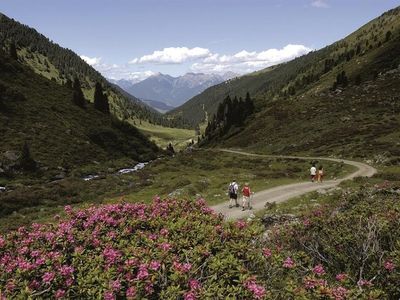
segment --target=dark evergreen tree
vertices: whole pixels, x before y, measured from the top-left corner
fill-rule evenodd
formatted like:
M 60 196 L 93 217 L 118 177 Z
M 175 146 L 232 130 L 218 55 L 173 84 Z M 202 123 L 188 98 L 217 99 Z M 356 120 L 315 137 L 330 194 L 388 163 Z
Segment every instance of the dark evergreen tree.
M 21 169 L 28 171 L 34 171 L 36 168 L 36 163 L 34 159 L 33 159 L 31 155 L 29 146 L 27 142 L 25 142 L 22 148 L 21 155 L 19 159 L 19 165 Z
M 83 93 L 81 89 L 81 85 L 79 80 L 77 77 L 74 79 L 73 90 L 73 103 L 82 108 L 86 108 L 86 101 L 84 97 Z
M 15 60 L 18 60 L 18 56 L 16 48 L 16 45 L 14 41 L 13 40 L 10 44 L 9 51 L 10 56 Z
M 66 83 L 65 81 L 65 86 L 71 89 L 73 88 L 73 84 L 70 78 L 67 78 Z
M 169 143 L 166 149 L 166 150 L 172 154 L 176 153 L 175 152 L 175 151 L 171 143 Z
M 94 107 L 98 110 L 104 113 L 109 114 L 109 105 L 107 96 L 103 93 L 103 89 L 100 83 L 98 82 L 97 82 L 95 87 L 94 100 Z

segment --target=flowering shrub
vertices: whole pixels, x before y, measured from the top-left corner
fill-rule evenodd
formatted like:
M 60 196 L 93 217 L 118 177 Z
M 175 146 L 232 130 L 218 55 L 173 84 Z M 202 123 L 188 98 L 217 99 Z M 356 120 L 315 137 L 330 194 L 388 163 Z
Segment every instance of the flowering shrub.
M 259 261 L 263 259 L 262 251 L 255 251 L 257 245 L 252 245 L 253 237 L 260 235 L 262 228 L 256 224 L 251 225 L 244 222 L 224 223 L 222 218 L 208 208 L 203 200 L 194 201 L 162 200 L 157 198 L 151 205 L 139 204 L 121 204 L 92 207 L 82 210 L 73 210 L 70 206 L 64 207 L 68 217 L 55 224 L 43 225 L 33 224 L 31 228 L 22 228 L 0 238 L 0 290 L 7 299 L 21 298 L 90 299 L 96 298 L 109 299 L 125 298 L 132 299 L 150 298 L 187 299 L 199 299 L 206 297 L 236 295 L 243 298 L 263 298 L 266 292 L 262 282 L 253 277 L 247 267 L 247 263 L 256 257 Z
M 57 218 L 57 223 L 45 225 L 34 224 L 29 228 L 23 228 L 0 237 L 0 291 L 6 299 L 23 299 L 31 297 L 37 299 L 206 299 L 332 299 L 336 300 L 353 299 L 399 299 L 400 295 L 400 225 L 400 205 L 397 194 L 389 194 L 382 190 L 364 190 L 359 193 L 346 195 L 339 207 L 321 208 L 305 216 L 303 221 L 271 227 L 266 237 L 262 224 L 248 221 L 224 222 L 222 216 L 216 215 L 203 201 L 173 200 L 154 199 L 153 204 L 118 204 L 75 210 L 67 206 L 65 219 Z

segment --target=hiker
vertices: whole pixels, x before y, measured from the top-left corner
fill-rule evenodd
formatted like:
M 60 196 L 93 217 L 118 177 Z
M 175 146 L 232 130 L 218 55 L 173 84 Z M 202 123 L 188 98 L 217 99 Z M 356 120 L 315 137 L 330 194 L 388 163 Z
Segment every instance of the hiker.
M 318 182 L 322 183 L 324 174 L 323 167 L 321 164 L 318 169 L 317 176 L 317 182 Z
M 228 190 L 230 201 L 229 208 L 232 208 L 233 206 L 233 202 L 235 202 L 235 206 L 238 207 L 239 207 L 238 200 L 237 202 L 238 187 L 239 189 L 238 185 L 234 179 L 230 184 L 228 188 Z
M 242 204 L 242 211 L 244 211 L 247 203 L 247 205 L 249 210 L 252 209 L 250 202 L 250 197 L 252 193 L 251 191 L 248 183 L 245 183 L 245 184 L 242 190 L 243 199 Z
M 313 164 L 311 168 L 310 167 L 310 171 L 311 181 L 313 182 L 315 181 L 316 175 L 317 170 L 314 164 Z

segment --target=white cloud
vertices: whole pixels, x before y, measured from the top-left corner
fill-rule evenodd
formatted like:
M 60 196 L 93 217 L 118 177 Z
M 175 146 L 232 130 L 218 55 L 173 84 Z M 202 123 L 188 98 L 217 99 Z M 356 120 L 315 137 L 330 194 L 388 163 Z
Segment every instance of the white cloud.
M 165 64 L 180 64 L 184 62 L 207 57 L 211 55 L 209 49 L 197 47 L 192 48 L 182 47 L 170 47 L 155 51 L 151 54 L 142 56 L 143 57 L 133 59 L 128 63 L 133 64 L 142 64 L 146 63 Z
M 94 66 L 100 64 L 101 60 L 101 57 L 94 57 L 92 58 L 84 55 L 80 55 L 81 60 L 82 59 L 88 64 L 92 66 Z
M 128 73 L 126 77 L 123 78 L 126 79 L 127 79 L 133 82 L 139 82 L 151 76 L 158 74 L 159 73 L 155 72 L 148 70 L 149 71 L 136 72 L 132 72 Z
M 233 55 L 226 55 L 212 54 L 204 59 L 203 61 L 194 63 L 191 67 L 192 71 L 209 73 L 212 72 L 220 72 L 231 71 L 241 73 L 246 73 L 256 71 L 270 66 L 288 61 L 314 50 L 303 45 L 296 45 L 290 44 L 280 49 L 270 49 L 260 52 L 243 50 Z
M 318 8 L 327 8 L 329 7 L 328 3 L 324 0 L 314 0 L 313 2 L 312 0 L 311 6 Z

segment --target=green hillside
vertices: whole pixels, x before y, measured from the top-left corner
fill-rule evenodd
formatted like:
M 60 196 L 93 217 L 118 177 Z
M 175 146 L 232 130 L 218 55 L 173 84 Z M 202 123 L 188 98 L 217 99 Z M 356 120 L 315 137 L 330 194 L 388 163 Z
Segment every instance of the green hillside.
M 35 30 L 12 19 L 0 13 L 0 47 L 7 52 L 11 44 L 15 44 L 19 61 L 33 69 L 36 73 L 54 81 L 61 85 L 67 84 L 77 76 L 80 80 L 85 97 L 90 101 L 93 101 L 95 82 L 100 82 L 104 88 L 109 99 L 112 113 L 119 119 L 129 119 L 127 118 L 147 120 L 161 124 L 165 120 L 159 113 L 144 104 L 139 100 L 131 95 L 123 92 L 117 87 L 108 82 L 102 75 L 84 61 L 75 53 L 71 50 L 63 48 Z
M 247 91 L 256 99 L 256 108 L 259 112 L 258 116 L 264 116 L 273 107 L 284 107 L 286 102 L 290 108 L 293 103 L 300 102 L 300 112 L 309 107 L 306 97 L 328 93 L 333 86 L 338 74 L 344 71 L 350 85 L 361 84 L 377 78 L 378 74 L 396 68 L 400 62 L 398 44 L 400 25 L 400 9 L 396 8 L 375 19 L 347 37 L 331 45 L 298 58 L 292 61 L 222 83 L 208 89 L 201 94 L 193 98 L 182 106 L 170 112 L 170 116 L 180 116 L 191 120 L 195 123 L 203 122 L 205 118 L 205 110 L 210 117 L 216 113 L 218 106 L 227 95 L 244 97 Z M 257 124 L 257 116 L 253 124 Z M 252 143 L 260 141 L 253 139 Z M 260 125 L 259 130 L 264 129 Z
M 0 149 L 0 186 L 6 186 L 9 191 L 5 193 L 0 193 L 0 215 L 4 215 L 20 208 L 37 205 L 36 199 L 40 201 L 48 201 L 54 197 L 58 197 L 57 185 L 52 184 L 53 195 L 48 198 L 43 196 L 44 190 L 40 186 L 56 180 L 84 175 L 94 170 L 98 172 L 111 167 L 115 168 L 132 166 L 139 161 L 146 161 L 154 158 L 160 153 L 158 147 L 148 139 L 134 127 L 111 116 L 98 111 L 92 104 L 87 104 L 85 109 L 73 104 L 73 90 L 36 74 L 29 68 L 0 51 L 0 134 L 1 138 Z M 63 198 L 69 193 L 73 194 L 77 193 L 72 183 Z M 30 151 L 30 156 L 22 150 L 25 143 Z M 31 192 L 25 191 L 19 194 L 19 189 L 25 189 L 31 187 Z M 81 197 L 84 192 L 80 191 L 77 195 Z M 34 185 L 36 193 L 32 193 Z M 77 182 L 83 181 L 78 177 Z

